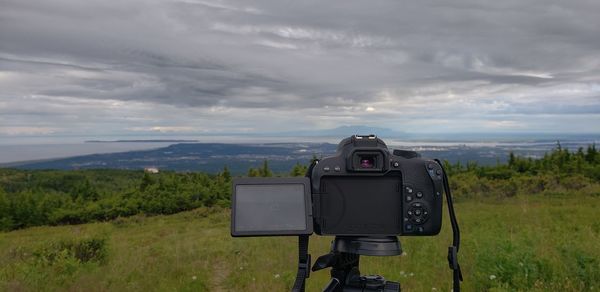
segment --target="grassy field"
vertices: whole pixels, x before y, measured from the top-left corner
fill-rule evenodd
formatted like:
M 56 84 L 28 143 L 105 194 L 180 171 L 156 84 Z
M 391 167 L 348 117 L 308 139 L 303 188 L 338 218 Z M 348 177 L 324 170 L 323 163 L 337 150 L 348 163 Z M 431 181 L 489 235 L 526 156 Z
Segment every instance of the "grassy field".
M 0 234 L 0 289 L 10 291 L 209 291 L 289 291 L 295 277 L 297 250 L 295 238 L 230 238 L 229 233 L 229 214 L 227 210 L 202 208 L 173 215 L 152 217 L 136 216 L 103 223 L 54 227 L 37 227 Z M 493 201 L 463 201 L 455 204 L 462 233 L 460 259 L 465 278 L 464 291 L 600 291 L 600 198 L 589 196 L 542 196 L 518 197 Z M 401 282 L 403 291 L 450 291 L 452 276 L 445 260 L 447 247 L 452 240 L 448 221 L 444 217 L 445 223 L 440 236 L 421 238 L 410 237 L 400 238 L 405 255 L 393 257 L 362 257 L 361 269 L 363 274 L 380 274 L 389 279 Z M 307 283 L 307 291 L 320 291 L 329 279 L 328 270 L 312 273 Z M 331 238 L 312 236 L 310 250 L 314 258 L 327 252 Z

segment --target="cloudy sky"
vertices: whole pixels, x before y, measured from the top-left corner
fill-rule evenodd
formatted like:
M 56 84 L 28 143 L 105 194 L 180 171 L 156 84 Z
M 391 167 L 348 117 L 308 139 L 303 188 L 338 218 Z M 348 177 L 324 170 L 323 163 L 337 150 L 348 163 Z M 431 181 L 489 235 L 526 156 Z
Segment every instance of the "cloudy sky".
M 188 0 L 138 1 L 72 0 L 44 1 L 0 0 L 0 139 L 30 136 L 199 134 L 241 132 L 273 132 L 332 128 L 344 125 L 370 125 L 408 132 L 441 133 L 464 132 L 489 133 L 523 132 L 566 133 L 600 133 L 600 1 L 582 1 L 380 1 L 238 1 Z

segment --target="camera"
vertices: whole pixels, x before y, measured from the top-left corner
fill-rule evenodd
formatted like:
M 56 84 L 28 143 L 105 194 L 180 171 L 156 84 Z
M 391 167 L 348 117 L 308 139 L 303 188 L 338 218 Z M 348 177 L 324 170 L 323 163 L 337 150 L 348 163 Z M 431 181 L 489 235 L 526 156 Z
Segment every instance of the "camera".
M 237 178 L 233 180 L 231 233 L 233 237 L 298 235 L 299 256 L 298 273 L 292 291 L 304 291 L 304 280 L 308 277 L 311 258 L 308 252 L 308 238 L 313 232 L 319 235 L 334 236 L 330 253 L 319 257 L 313 266 L 312 271 L 331 268 L 331 280 L 323 291 L 335 292 L 352 291 L 371 291 L 400 292 L 400 283 L 386 280 L 380 276 L 361 276 L 358 268 L 360 255 L 379 256 L 398 255 L 402 253 L 397 236 L 425 236 L 438 234 L 441 230 L 443 197 L 445 193 L 453 234 L 453 242 L 448 251 L 449 266 L 454 272 L 453 291 L 459 292 L 462 279 L 457 256 L 460 238 L 458 225 L 454 212 L 448 180 L 440 161 L 423 158 L 418 152 L 402 150 L 389 150 L 385 142 L 374 135 L 354 135 L 339 142 L 335 155 L 312 162 L 305 177 L 283 178 Z
M 394 151 L 390 153 L 382 140 L 374 136 L 352 136 L 340 142 L 336 155 L 323 159 L 314 167 L 310 176 L 313 206 L 314 229 L 318 235 L 364 236 L 413 235 L 434 235 L 439 233 L 441 227 L 442 205 L 442 169 L 435 161 L 421 158 L 415 152 L 405 151 Z
M 397 150 L 390 152 L 385 143 L 374 135 L 364 136 L 357 135 L 342 140 L 339 144 L 335 155 L 323 159 L 312 165 L 306 178 L 243 178 L 234 180 L 232 218 L 232 236 L 239 236 L 300 235 L 315 232 L 320 235 L 358 236 L 435 235 L 440 232 L 442 215 L 443 171 L 440 165 L 433 160 L 421 158 L 417 152 Z

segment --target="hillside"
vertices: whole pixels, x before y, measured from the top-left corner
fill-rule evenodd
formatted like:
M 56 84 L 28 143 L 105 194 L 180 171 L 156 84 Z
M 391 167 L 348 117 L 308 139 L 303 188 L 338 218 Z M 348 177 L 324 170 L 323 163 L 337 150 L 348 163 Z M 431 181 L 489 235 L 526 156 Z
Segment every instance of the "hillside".
M 336 145 L 324 143 L 285 143 L 263 144 L 233 144 L 211 143 L 180 143 L 161 148 L 150 150 L 88 155 L 35 162 L 11 163 L 12 167 L 17 167 L 23 169 L 59 169 L 63 170 L 82 169 L 128 169 L 139 170 L 148 167 L 154 167 L 162 170 L 185 171 L 199 171 L 214 173 L 221 171 L 226 164 L 232 173 L 237 175 L 245 173 L 251 167 L 255 167 L 262 164 L 264 160 L 268 160 L 272 169 L 277 172 L 287 171 L 297 163 L 307 163 L 314 156 L 330 155 L 335 152 Z
M 290 289 L 295 276 L 296 240 L 288 237 L 268 238 L 230 238 L 229 233 L 229 214 L 227 209 L 200 209 L 167 216 L 121 218 L 110 222 L 58 227 L 38 227 L 0 234 L 0 290 L 23 291 L 285 291 Z M 502 291 L 528 290 L 541 291 L 597 291 L 600 287 L 600 228 L 599 197 L 579 196 L 538 196 L 513 198 L 483 202 L 472 201 L 456 203 L 456 208 L 463 236 L 460 258 L 465 278 L 464 291 L 486 290 L 495 287 Z M 434 237 L 402 237 L 401 241 L 405 255 L 393 257 L 362 257 L 361 269 L 364 274 L 381 274 L 392 280 L 400 281 L 404 291 L 449 291 L 452 278 L 444 255 L 451 238 L 448 220 L 444 217 L 445 222 L 441 235 Z M 313 272 L 307 283 L 308 291 L 320 291 L 327 282 L 329 276 L 327 271 Z M 314 258 L 328 251 L 330 237 L 312 236 L 310 250 Z

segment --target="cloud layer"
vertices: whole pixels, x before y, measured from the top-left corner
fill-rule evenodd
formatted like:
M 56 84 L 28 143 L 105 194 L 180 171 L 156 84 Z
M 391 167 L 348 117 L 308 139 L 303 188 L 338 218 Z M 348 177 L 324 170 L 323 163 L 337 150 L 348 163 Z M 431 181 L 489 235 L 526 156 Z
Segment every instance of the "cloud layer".
M 600 39 L 598 35 L 600 3 L 596 1 L 547 2 L 543 1 L 400 1 L 209 1 L 190 0 L 140 1 L 36 1 L 0 0 L 0 137 L 27 135 L 126 135 L 140 133 L 206 133 L 284 131 L 295 129 L 329 128 L 349 124 L 363 124 L 410 132 L 600 132 Z

